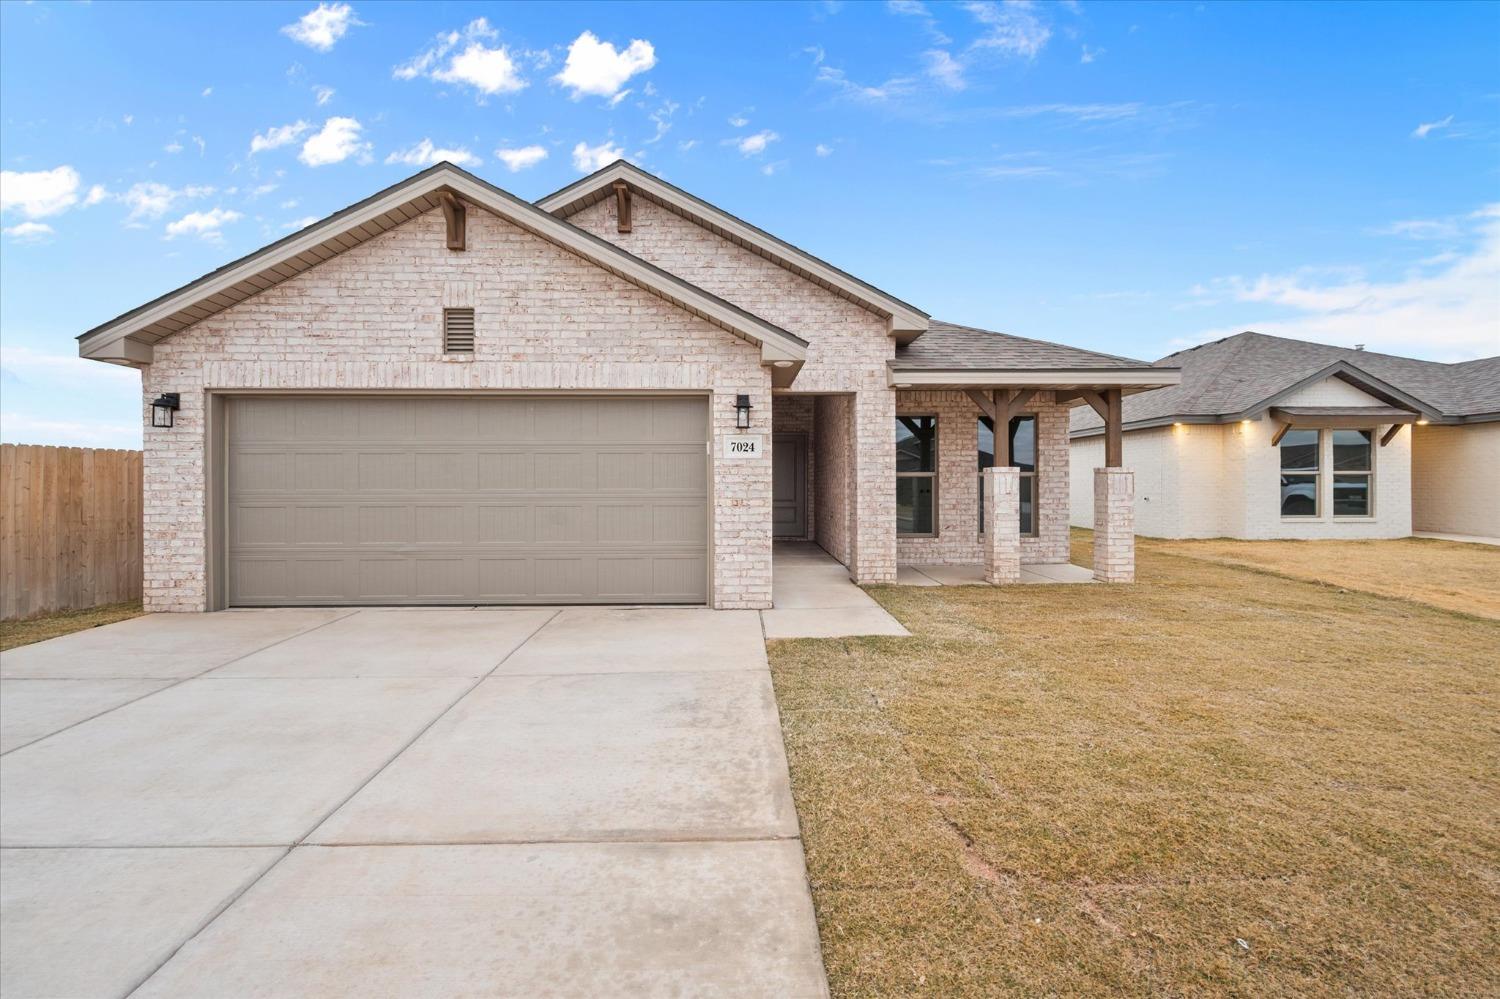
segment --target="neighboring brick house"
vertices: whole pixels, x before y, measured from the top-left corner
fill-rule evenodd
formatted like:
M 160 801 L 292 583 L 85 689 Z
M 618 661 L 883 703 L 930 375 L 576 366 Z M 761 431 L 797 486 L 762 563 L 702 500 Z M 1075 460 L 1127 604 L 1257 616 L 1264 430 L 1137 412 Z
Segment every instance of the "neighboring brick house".
M 1066 561 L 1069 496 L 1067 409 L 1085 403 L 1118 421 L 1122 395 L 1177 383 L 1177 372 L 1160 366 L 931 321 L 927 314 L 622 161 L 532 205 L 445 162 L 82 335 L 81 356 L 141 368 L 145 393 L 145 602 L 150 611 L 295 604 L 705 603 L 724 609 L 771 605 L 773 537 L 812 539 L 846 565 L 858 583 L 893 582 L 898 561 L 985 563 L 992 582 L 1016 579 L 1020 563 Z M 1102 501 L 1095 573 L 1108 581 L 1133 577 L 1130 475 L 1116 460 L 1096 473 Z M 980 530 L 981 474 L 990 497 L 999 528 Z
M 1136 528 L 1142 535 L 1172 538 L 1395 538 L 1418 532 L 1500 538 L 1500 357 L 1446 364 L 1246 332 L 1166 357 L 1157 363 L 1182 371 L 1181 385 L 1123 402 L 1125 454 L 1137 478 Z M 1072 440 L 1075 485 L 1081 480 L 1077 470 L 1102 455 L 1103 425 L 1088 412 L 1073 413 Z M 1089 506 L 1074 500 L 1072 523 L 1087 524 L 1092 516 Z

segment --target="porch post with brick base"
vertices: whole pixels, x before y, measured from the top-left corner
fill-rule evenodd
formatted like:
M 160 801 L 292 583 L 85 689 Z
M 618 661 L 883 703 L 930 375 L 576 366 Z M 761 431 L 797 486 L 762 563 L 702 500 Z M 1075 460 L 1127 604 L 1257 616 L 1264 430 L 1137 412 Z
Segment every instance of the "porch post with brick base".
M 1019 514 L 1020 470 L 1014 466 L 985 468 L 983 472 L 984 506 L 984 551 L 985 581 L 993 585 L 1020 583 L 1020 554 L 1021 550 Z
M 1093 558 L 1095 579 L 1102 582 L 1119 583 L 1133 582 L 1135 574 L 1134 531 L 1134 494 L 1133 471 L 1118 466 L 1094 469 L 1094 519 Z

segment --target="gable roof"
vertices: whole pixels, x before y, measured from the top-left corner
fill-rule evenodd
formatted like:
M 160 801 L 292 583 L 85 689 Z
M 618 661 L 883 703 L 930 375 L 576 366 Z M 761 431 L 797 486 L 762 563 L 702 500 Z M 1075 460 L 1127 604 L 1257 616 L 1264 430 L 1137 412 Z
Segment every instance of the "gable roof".
M 440 192 L 450 192 L 726 330 L 761 345 L 763 362 L 776 365 L 775 384 L 789 384 L 806 357 L 806 340 L 562 220 L 445 161 L 162 296 L 86 332 L 78 338 L 80 356 L 135 366 L 150 365 L 153 344 L 438 206 Z
M 1436 423 L 1459 423 L 1500 418 L 1500 357 L 1449 364 L 1247 332 L 1166 356 L 1155 364 L 1181 367 L 1182 384 L 1127 401 L 1122 408 L 1126 430 L 1177 422 L 1226 423 L 1257 416 L 1279 399 L 1304 386 L 1336 376 L 1384 402 L 1414 410 Z M 1074 412 L 1072 430 L 1075 436 L 1096 432 L 1103 424 L 1089 411 Z
M 886 318 L 898 343 L 910 342 L 928 329 L 928 314 L 801 249 L 625 161 L 619 160 L 535 202 L 539 208 L 565 219 L 611 195 L 615 181 L 624 181 L 635 193 L 664 208 L 707 228 L 712 232 L 791 271 L 829 291 Z
M 889 365 L 893 382 L 912 384 L 958 383 L 979 384 L 979 375 L 994 375 L 989 381 L 1044 384 L 1072 382 L 1092 386 L 1117 386 L 1132 392 L 1177 384 L 1179 376 L 1175 368 L 1119 356 L 932 319 L 928 330 L 920 339 L 897 348 Z

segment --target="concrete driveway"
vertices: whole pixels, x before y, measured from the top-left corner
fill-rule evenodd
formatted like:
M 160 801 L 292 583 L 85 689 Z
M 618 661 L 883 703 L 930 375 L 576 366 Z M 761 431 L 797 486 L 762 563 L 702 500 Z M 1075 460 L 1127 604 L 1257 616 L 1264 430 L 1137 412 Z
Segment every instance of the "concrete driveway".
M 10 999 L 34 996 L 825 996 L 827 991 L 759 618 L 755 611 L 572 609 L 281 610 L 147 616 L 0 655 L 0 992 Z

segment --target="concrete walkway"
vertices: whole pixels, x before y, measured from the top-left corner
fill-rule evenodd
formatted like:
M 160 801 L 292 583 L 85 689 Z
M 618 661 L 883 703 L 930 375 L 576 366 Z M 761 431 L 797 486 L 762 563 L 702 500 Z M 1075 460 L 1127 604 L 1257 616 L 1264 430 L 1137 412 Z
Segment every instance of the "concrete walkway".
M 976 564 L 940 565 L 915 564 L 898 566 L 898 585 L 933 586 L 987 585 L 984 578 L 984 566 Z M 1069 584 L 1094 582 L 1093 572 L 1086 568 L 1068 563 L 1022 564 L 1020 582 L 1024 584 Z
M 32 996 L 826 996 L 827 990 L 758 614 L 690 609 L 571 609 L 283 610 L 147 616 L 0 655 L 0 779 L 5 805 L 0 811 L 0 992 L 10 999 Z
M 1430 532 L 1414 532 L 1413 537 L 1494 546 L 1500 546 L 1500 538 L 1494 537 Z
M 766 639 L 877 636 L 907 636 L 910 632 L 851 580 L 848 569 L 815 544 L 808 542 L 776 542 L 773 557 L 773 609 L 760 611 Z

